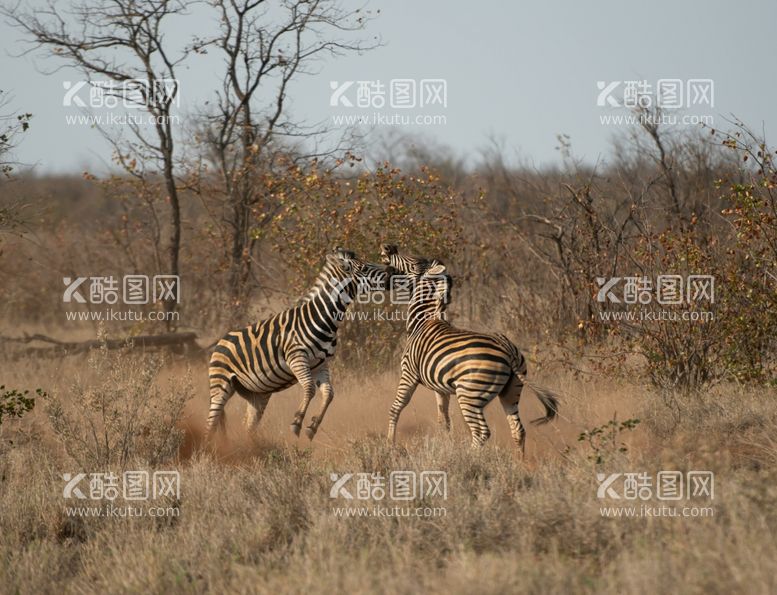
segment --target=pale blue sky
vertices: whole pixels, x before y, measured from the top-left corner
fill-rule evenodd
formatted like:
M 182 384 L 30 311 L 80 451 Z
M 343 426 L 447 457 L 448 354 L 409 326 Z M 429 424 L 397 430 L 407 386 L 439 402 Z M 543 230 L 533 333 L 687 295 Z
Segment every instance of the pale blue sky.
M 777 3 L 772 0 L 722 1 L 657 1 L 649 4 L 623 1 L 469 2 L 446 0 L 394 0 L 370 5 L 382 13 L 368 28 L 369 35 L 380 35 L 386 45 L 361 56 L 353 55 L 323 64 L 319 75 L 300 80 L 292 89 L 293 113 L 309 121 L 323 121 L 338 113 L 360 114 L 360 110 L 335 110 L 329 106 L 329 81 L 443 78 L 448 82 L 448 108 L 436 110 L 447 118 L 447 124 L 424 127 L 412 126 L 403 130 L 423 134 L 470 160 L 492 135 L 502 139 L 511 152 L 540 165 L 558 161 L 556 134 L 568 133 L 577 154 L 592 162 L 608 154 L 611 136 L 624 127 L 601 125 L 600 116 L 615 111 L 596 106 L 597 81 L 680 79 L 713 79 L 716 104 L 699 112 L 714 116 L 717 127 L 732 113 L 758 129 L 765 125 L 773 140 L 777 137 L 777 75 L 774 27 L 777 22 Z M 55 67 L 55 62 L 8 56 L 20 50 L 18 32 L 1 23 L 0 34 L 4 51 L 0 56 L 1 88 L 13 94 L 12 107 L 33 113 L 32 126 L 15 156 L 42 172 L 97 170 L 110 154 L 98 132 L 84 125 L 68 126 L 64 116 L 78 112 L 62 105 L 63 80 L 78 80 L 78 74 L 64 70 L 46 75 L 35 70 Z M 180 113 L 182 117 L 208 97 L 218 83 L 213 67 L 216 56 L 193 57 L 180 72 L 182 94 Z M 210 26 L 199 14 L 191 17 L 193 26 L 179 31 L 182 41 L 187 31 L 206 30 Z

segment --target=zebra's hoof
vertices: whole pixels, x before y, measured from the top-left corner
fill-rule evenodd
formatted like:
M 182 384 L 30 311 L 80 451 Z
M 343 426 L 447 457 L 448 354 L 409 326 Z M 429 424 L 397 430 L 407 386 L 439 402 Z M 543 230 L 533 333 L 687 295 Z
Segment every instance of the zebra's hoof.
M 290 425 L 291 429 L 295 436 L 299 437 L 301 428 L 300 424 L 295 422 Z
M 308 439 L 312 441 L 314 439 L 317 430 L 311 427 L 309 427 L 305 429 L 305 434 Z

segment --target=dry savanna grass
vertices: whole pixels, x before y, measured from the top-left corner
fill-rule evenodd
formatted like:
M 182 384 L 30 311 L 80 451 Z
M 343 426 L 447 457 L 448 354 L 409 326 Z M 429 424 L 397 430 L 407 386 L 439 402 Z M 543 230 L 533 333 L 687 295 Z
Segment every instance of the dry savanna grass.
M 228 432 L 215 451 L 202 448 L 201 432 L 208 405 L 203 361 L 166 360 L 157 363 L 125 353 L 93 354 L 90 367 L 80 357 L 15 362 L 6 385 L 35 386 L 38 378 L 77 378 L 45 387 L 50 396 L 22 419 L 3 422 L 0 467 L 0 572 L 3 593 L 186 592 L 237 592 L 517 593 L 776 592 L 773 564 L 777 556 L 777 472 L 777 405 L 773 392 L 724 387 L 684 400 L 673 409 L 649 391 L 627 383 L 555 373 L 536 378 L 562 392 L 561 419 L 551 425 L 528 428 L 527 461 L 520 461 L 510 444 L 506 421 L 498 404 L 492 403 L 486 413 L 495 436 L 485 448 L 473 451 L 458 411 L 450 435 L 436 428 L 434 395 L 421 388 L 400 420 L 398 445 L 390 447 L 382 439 L 398 373 L 363 377 L 336 375 L 336 399 L 314 443 L 292 437 L 288 425 L 301 393 L 297 387 L 273 397 L 257 436 L 247 437 L 242 427 L 243 402 L 236 396 L 227 406 Z M 706 518 L 606 518 L 600 508 L 620 503 L 598 499 L 596 473 L 707 470 L 715 473 L 714 499 L 693 502 L 714 509 Z M 181 497 L 156 500 L 154 506 L 179 510 L 177 516 L 99 518 L 66 514 L 73 501 L 64 499 L 62 474 L 110 470 L 178 470 Z M 447 471 L 447 498 L 427 497 L 408 502 L 331 499 L 332 474 L 367 472 L 387 477 L 393 470 Z M 82 465 L 63 445 L 90 439 L 91 427 L 123 447 Z M 578 441 L 579 432 L 605 424 L 616 415 L 618 420 L 640 418 L 640 425 L 594 444 Z M 342 509 L 373 508 L 376 504 L 437 510 L 433 516 L 343 516 Z M 165 418 L 159 410 L 177 413 L 166 430 L 179 446 L 178 454 L 160 459 L 158 443 L 152 440 Z M 541 407 L 527 389 L 521 406 L 524 420 L 538 416 Z M 64 432 L 56 416 L 71 415 L 84 426 Z M 159 372 L 151 378 L 137 374 L 138 361 Z M 628 506 L 661 506 L 655 498 Z M 103 392 L 122 402 L 99 402 Z M 120 497 L 112 505 L 130 505 Z

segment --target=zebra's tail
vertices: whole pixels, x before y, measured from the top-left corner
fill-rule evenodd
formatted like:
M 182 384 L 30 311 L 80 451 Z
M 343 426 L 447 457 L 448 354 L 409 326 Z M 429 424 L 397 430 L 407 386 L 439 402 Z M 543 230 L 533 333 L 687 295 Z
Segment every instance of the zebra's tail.
M 546 424 L 554 419 L 558 415 L 559 399 L 558 394 L 551 390 L 528 380 L 527 375 L 527 370 L 526 359 L 516 345 L 504 335 L 497 335 L 507 346 L 512 356 L 511 361 L 511 366 L 516 377 L 522 384 L 527 386 L 532 389 L 545 409 L 546 415 L 533 420 L 531 423 L 538 425 Z
M 551 421 L 557 416 L 558 412 L 559 402 L 558 395 L 550 389 L 541 386 L 527 380 L 524 375 L 522 382 L 533 390 L 544 407 L 546 412 L 545 416 L 534 419 L 531 423 L 537 425 L 545 424 Z

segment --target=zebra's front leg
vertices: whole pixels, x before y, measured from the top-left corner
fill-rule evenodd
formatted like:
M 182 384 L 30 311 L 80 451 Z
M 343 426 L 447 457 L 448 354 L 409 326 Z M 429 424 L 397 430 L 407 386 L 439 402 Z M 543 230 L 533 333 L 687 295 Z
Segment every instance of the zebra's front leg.
M 418 384 L 418 380 L 403 369 L 395 400 L 392 405 L 389 416 L 388 441 L 393 444 L 395 441 L 396 428 L 400 414 L 405 407 L 409 402 Z
M 334 396 L 334 392 L 330 378 L 330 372 L 327 365 L 323 364 L 316 374 L 316 383 L 320 386 L 322 395 L 322 401 L 320 409 L 317 415 L 314 415 L 305 431 L 306 437 L 312 441 L 316 434 L 330 404 Z
M 316 388 L 311 370 L 307 353 L 303 351 L 296 351 L 287 360 L 291 370 L 302 388 L 304 392 L 303 398 L 291 424 L 291 430 L 298 437 L 309 405 L 315 394 Z
M 447 431 L 449 431 L 451 423 L 449 413 L 450 394 L 437 392 L 435 395 L 436 397 L 438 413 L 437 418 L 438 424 L 443 427 Z

